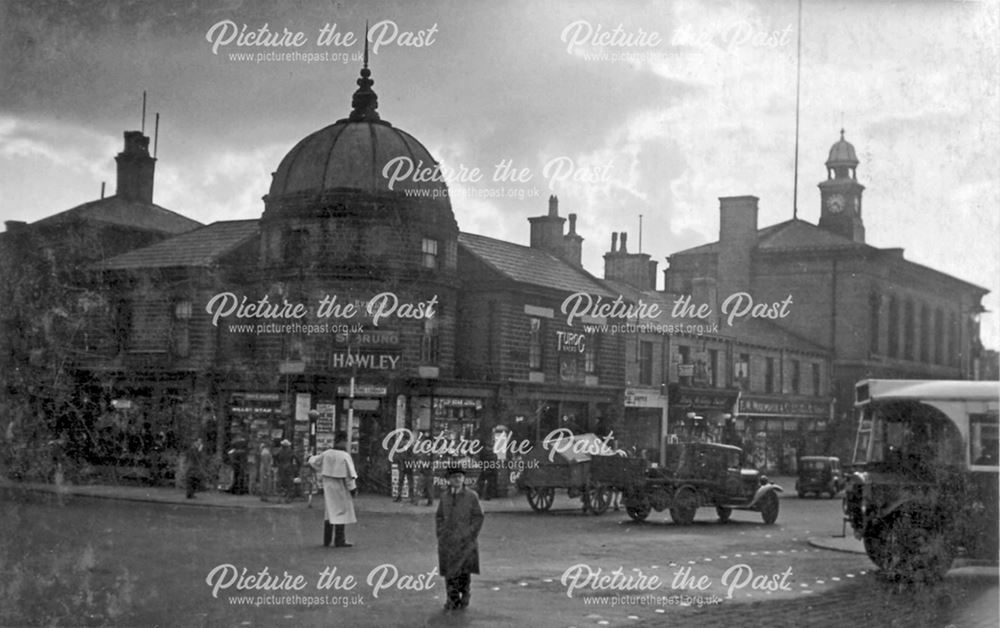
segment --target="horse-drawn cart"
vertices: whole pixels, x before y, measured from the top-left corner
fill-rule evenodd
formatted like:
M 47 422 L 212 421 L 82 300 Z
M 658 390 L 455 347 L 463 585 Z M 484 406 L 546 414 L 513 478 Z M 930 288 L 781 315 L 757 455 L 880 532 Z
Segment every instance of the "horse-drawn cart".
M 610 507 L 612 491 L 623 491 L 638 479 L 643 478 L 644 460 L 630 459 L 609 451 L 594 434 L 583 434 L 567 437 L 536 446 L 523 458 L 524 468 L 517 481 L 518 488 L 524 491 L 530 506 L 535 512 L 547 512 L 554 502 L 556 490 L 565 488 L 570 499 L 581 498 L 583 511 L 596 515 L 602 514 Z

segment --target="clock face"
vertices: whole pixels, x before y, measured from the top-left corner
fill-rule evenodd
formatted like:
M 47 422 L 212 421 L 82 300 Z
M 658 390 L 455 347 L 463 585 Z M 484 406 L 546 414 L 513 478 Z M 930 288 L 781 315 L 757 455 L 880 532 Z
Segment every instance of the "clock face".
M 840 213 L 845 208 L 846 204 L 845 198 L 839 194 L 833 194 L 827 200 L 827 208 L 832 213 Z

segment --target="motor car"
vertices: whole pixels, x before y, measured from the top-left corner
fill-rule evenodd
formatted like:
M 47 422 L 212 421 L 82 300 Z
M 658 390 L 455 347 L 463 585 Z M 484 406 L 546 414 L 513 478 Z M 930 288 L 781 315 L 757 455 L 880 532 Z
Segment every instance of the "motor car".
M 846 483 L 838 457 L 824 456 L 804 456 L 799 459 L 798 466 L 798 473 L 795 487 L 798 497 L 802 498 L 811 493 L 817 497 L 826 494 L 832 499 L 843 489 Z

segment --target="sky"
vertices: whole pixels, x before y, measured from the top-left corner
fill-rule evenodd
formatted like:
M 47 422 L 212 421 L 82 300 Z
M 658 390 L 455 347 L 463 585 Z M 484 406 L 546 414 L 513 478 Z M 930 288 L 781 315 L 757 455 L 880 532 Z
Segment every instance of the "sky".
M 453 209 L 461 230 L 528 244 L 528 217 L 546 213 L 548 194 L 558 194 L 560 214 L 577 213 L 585 268 L 600 277 L 612 232 L 629 232 L 629 250 L 648 253 L 664 267 L 670 253 L 718 239 L 718 197 L 751 194 L 760 198 L 760 227 L 791 219 L 795 202 L 796 70 L 799 13 L 796 0 L 637 2 L 432 1 L 364 2 L 58 2 L 7 0 L 0 10 L 0 220 L 33 221 L 99 197 L 102 181 L 114 192 L 115 162 L 124 130 L 141 128 L 142 90 L 147 92 L 146 134 L 153 136 L 155 113 L 160 113 L 154 202 L 202 222 L 260 217 L 272 173 L 284 155 L 304 136 L 347 116 L 358 73 L 366 19 L 372 25 L 370 62 L 382 118 L 417 137 L 447 173 Z M 989 289 L 982 333 L 986 347 L 999 348 L 1000 208 L 1000 9 L 997 2 L 891 2 L 802 0 L 798 218 L 815 223 L 821 210 L 817 184 L 826 177 L 824 162 L 842 127 L 857 151 L 868 244 L 904 248 L 906 258 Z

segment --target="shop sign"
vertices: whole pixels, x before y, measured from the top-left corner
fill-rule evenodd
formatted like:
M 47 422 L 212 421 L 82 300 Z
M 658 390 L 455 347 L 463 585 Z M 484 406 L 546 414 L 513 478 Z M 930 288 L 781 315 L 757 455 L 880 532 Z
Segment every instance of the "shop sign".
M 727 411 L 731 409 L 736 399 L 736 391 L 719 392 L 714 394 L 702 389 L 683 388 L 671 384 L 669 391 L 671 406 L 693 408 L 704 411 L 714 410 Z
M 744 397 L 740 397 L 738 413 L 742 415 L 795 416 L 827 416 L 829 412 L 829 403 L 820 401 L 789 400 L 777 398 Z
M 352 409 L 358 411 L 378 411 L 380 402 L 378 399 L 358 399 L 343 399 L 343 406 L 344 410 L 348 410 Z
M 624 407 L 656 407 L 660 404 L 655 403 L 654 397 L 660 397 L 657 394 L 642 390 L 625 388 L 624 397 Z
M 397 346 L 401 342 L 398 330 L 380 329 L 372 329 L 362 332 L 339 333 L 335 335 L 335 343 L 339 345 L 345 345 L 354 347 L 361 346 Z
M 364 397 L 377 397 L 386 396 L 388 390 L 387 386 L 370 384 L 360 384 L 356 383 L 354 387 L 354 395 Z M 351 394 L 350 385 L 338 385 L 336 393 L 340 396 L 347 396 Z
M 231 408 L 232 414 L 276 414 L 280 409 L 276 407 L 256 406 L 235 406 Z
M 329 356 L 329 367 L 334 369 L 345 368 L 352 368 L 360 370 L 378 371 L 395 370 L 399 367 L 400 357 L 399 353 L 354 351 L 335 351 Z
M 261 401 L 274 402 L 276 403 L 280 401 L 280 397 L 279 393 L 242 392 L 234 392 L 232 395 L 234 399 L 241 399 L 245 401 Z
M 557 341 L 557 349 L 559 352 L 580 353 L 584 353 L 586 349 L 586 334 L 560 331 L 556 331 Z

